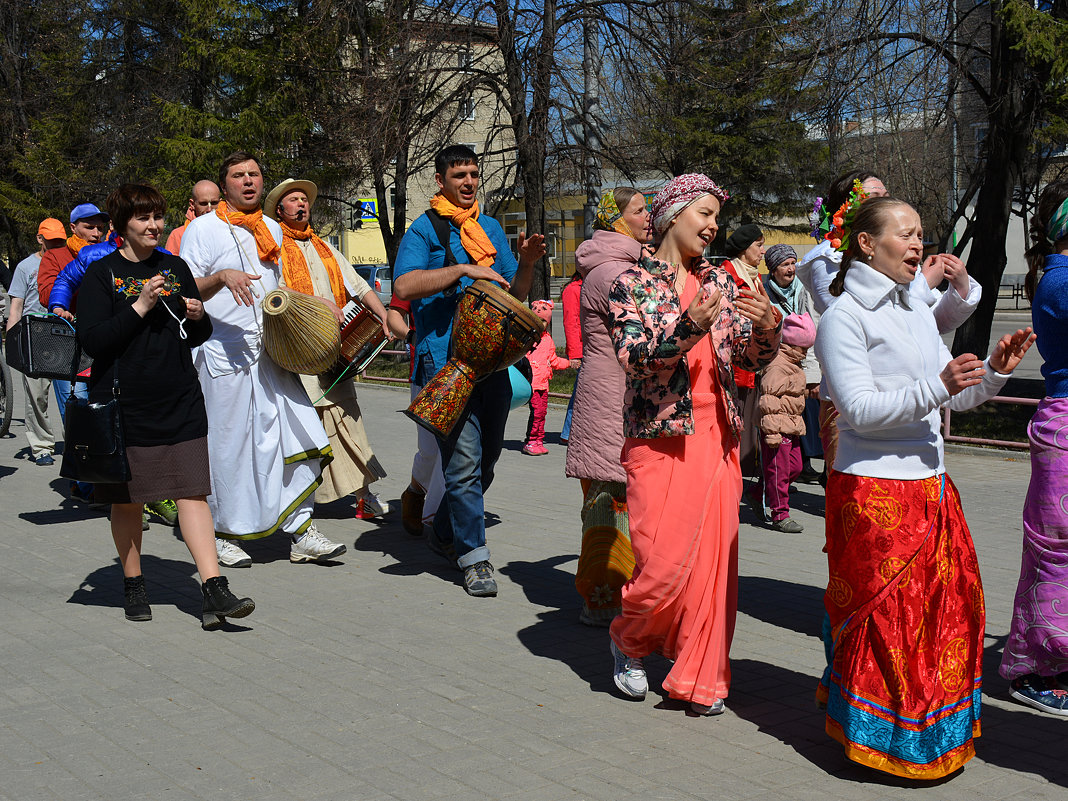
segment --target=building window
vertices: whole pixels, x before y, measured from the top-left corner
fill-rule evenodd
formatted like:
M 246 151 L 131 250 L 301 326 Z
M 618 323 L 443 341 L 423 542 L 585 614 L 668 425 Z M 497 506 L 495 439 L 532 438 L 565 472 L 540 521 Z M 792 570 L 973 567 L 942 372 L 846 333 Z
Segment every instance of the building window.
M 475 103 L 472 96 L 468 96 L 459 100 L 459 119 L 462 120 L 471 121 L 475 119 Z
M 471 45 L 461 47 L 457 55 L 457 67 L 460 72 L 472 72 L 473 59 Z
M 974 137 L 974 156 L 977 161 L 984 157 L 985 142 L 989 129 L 988 124 L 984 123 L 972 125 Z

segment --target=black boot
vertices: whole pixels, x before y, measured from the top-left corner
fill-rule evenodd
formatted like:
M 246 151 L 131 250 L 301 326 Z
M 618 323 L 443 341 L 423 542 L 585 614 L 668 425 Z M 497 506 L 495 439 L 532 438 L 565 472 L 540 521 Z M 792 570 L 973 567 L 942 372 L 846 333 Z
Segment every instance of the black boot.
M 125 615 L 126 619 L 133 621 L 148 621 L 152 619 L 151 611 L 148 600 L 143 575 L 133 577 L 124 577 Z
M 224 575 L 206 580 L 202 586 L 203 596 L 202 629 L 207 630 L 213 630 L 218 628 L 222 625 L 224 617 L 240 618 L 249 615 L 255 608 L 255 603 L 249 598 L 237 598 L 229 589 L 227 579 Z

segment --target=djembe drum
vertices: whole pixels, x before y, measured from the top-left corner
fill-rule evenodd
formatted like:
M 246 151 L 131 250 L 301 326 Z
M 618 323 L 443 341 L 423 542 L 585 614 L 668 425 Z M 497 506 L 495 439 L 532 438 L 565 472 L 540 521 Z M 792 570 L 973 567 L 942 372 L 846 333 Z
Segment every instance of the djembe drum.
M 531 349 L 545 331 L 545 323 L 530 309 L 494 284 L 484 280 L 476 280 L 463 291 L 454 317 L 451 341 L 451 355 L 447 363 L 419 392 L 405 412 L 409 417 L 441 438 L 447 438 L 460 418 L 477 381 L 513 364 Z
M 340 349 L 340 325 L 329 305 L 313 296 L 277 288 L 266 294 L 262 302 L 264 347 L 273 361 L 287 371 L 309 375 L 318 375 L 332 368 L 338 360 Z

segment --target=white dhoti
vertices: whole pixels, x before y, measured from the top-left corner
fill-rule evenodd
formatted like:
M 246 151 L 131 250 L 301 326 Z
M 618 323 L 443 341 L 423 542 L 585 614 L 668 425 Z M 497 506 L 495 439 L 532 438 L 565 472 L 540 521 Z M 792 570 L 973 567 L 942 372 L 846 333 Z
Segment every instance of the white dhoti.
M 208 276 L 222 269 L 236 269 L 260 276 L 251 284 L 258 301 L 252 308 L 237 303 L 228 289 L 219 290 L 203 304 L 213 323 L 213 336 L 198 349 L 195 358 L 207 411 L 212 493 L 208 499 L 218 536 L 233 539 L 257 539 L 279 530 L 300 535 L 311 521 L 314 493 L 331 458 L 328 440 L 320 419 L 297 377 L 274 364 L 262 348 L 262 315 L 259 300 L 278 285 L 278 265 L 258 259 L 254 236 L 242 227 L 231 227 L 213 212 L 190 222 L 182 239 L 181 254 L 196 277 Z M 273 220 L 264 220 L 275 241 L 281 243 L 281 231 Z
M 201 384 L 209 414 L 208 446 L 211 468 L 212 495 L 208 499 L 218 534 L 227 538 L 252 539 L 268 536 L 279 529 L 293 534 L 303 530 L 311 518 L 315 491 L 321 482 L 323 468 L 330 458 L 330 448 L 318 416 L 305 397 L 296 377 L 265 358 L 234 374 L 212 377 L 205 368 L 201 370 Z

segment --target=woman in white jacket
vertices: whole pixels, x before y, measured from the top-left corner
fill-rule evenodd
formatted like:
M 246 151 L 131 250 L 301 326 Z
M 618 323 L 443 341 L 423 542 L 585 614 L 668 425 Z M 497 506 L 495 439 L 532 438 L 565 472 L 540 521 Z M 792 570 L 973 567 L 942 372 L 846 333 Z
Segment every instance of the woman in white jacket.
M 830 288 L 838 298 L 821 318 L 815 349 L 823 369 L 825 386 L 838 411 L 839 444 L 827 490 L 826 531 L 829 577 L 824 603 L 831 622 L 832 660 L 820 684 L 819 699 L 827 704 L 826 732 L 844 745 L 848 758 L 894 775 L 933 780 L 952 773 L 974 755 L 972 738 L 979 733 L 981 669 L 985 611 L 976 556 L 956 489 L 945 471 L 938 409 L 947 404 L 954 410 L 971 408 L 997 394 L 1034 339 L 1028 328 L 1002 338 L 985 363 L 970 353 L 953 358 L 940 338 L 931 308 L 911 296 L 908 289 L 922 263 L 922 228 L 918 214 L 906 203 L 890 198 L 873 198 L 845 213 L 842 267 Z

